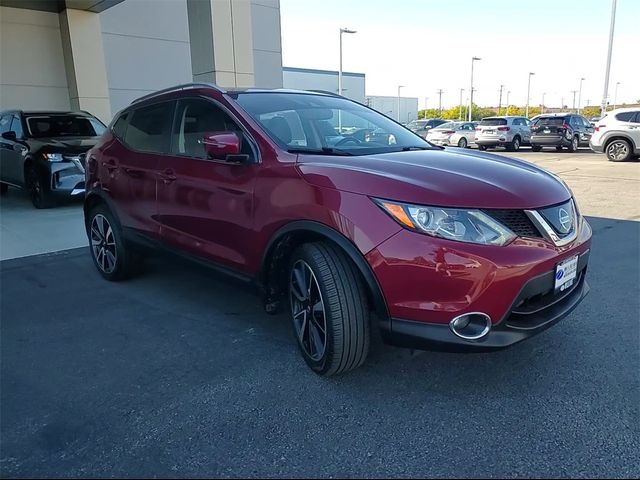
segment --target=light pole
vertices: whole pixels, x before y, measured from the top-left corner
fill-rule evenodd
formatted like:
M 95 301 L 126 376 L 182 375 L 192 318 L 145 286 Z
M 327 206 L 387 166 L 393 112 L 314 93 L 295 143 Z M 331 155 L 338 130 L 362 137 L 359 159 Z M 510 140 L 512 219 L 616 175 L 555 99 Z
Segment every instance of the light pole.
M 443 91 L 444 90 L 440 89 L 435 93 L 438 93 L 439 97 L 439 116 L 441 116 L 442 112 L 442 105 L 441 100 Z
M 463 95 L 464 90 L 462 87 L 460 90 L 460 95 L 459 114 L 459 120 L 462 120 L 462 113 Z
M 617 82 L 615 88 L 614 98 L 614 102 L 613 109 L 615 110 L 617 106 L 617 100 L 618 86 L 619 86 L 621 82 Z
M 511 91 L 507 91 L 506 104 L 506 108 L 505 115 L 508 115 L 509 102 L 509 98 Z
M 528 117 L 530 96 L 530 91 L 531 77 L 536 74 L 533 72 L 529 72 L 528 79 L 527 96 L 525 113 L 525 117 L 529 118 Z
M 397 122 L 400 123 L 400 90 L 405 86 L 399 85 L 398 87 L 397 106 Z
M 607 60 L 605 78 L 603 94 L 601 105 L 601 117 L 605 113 L 607 104 L 608 90 L 611 62 L 612 51 L 614 32 L 615 25 L 616 5 L 617 0 L 612 0 L 612 7 L 609 38 Z
M 502 94 L 504 86 L 505 85 L 500 85 L 499 102 L 498 111 L 498 115 L 500 115 L 502 100 Z
M 583 82 L 585 79 L 583 76 L 580 80 L 579 94 L 578 99 L 578 104 L 577 113 L 580 114 L 581 108 L 581 100 L 582 86 Z
M 541 113 L 541 114 L 544 113 L 544 109 L 545 101 L 546 92 L 543 92 L 542 96 Z
M 573 95 L 572 110 L 575 110 L 576 105 L 575 100 L 576 95 L 577 91 L 575 90 L 571 91 L 571 92 Z
M 342 95 L 342 65 L 343 54 L 342 43 L 343 45 L 342 36 L 344 33 L 351 34 L 355 34 L 356 32 L 355 30 L 351 30 L 346 28 L 340 28 L 339 56 L 339 67 L 338 84 L 339 82 L 338 89 L 338 95 Z
M 473 88 L 473 82 L 474 62 L 477 60 L 481 60 L 481 58 L 477 57 L 473 56 L 475 57 L 472 57 L 471 66 L 471 72 L 470 93 L 469 108 L 468 117 L 468 121 L 471 122 L 472 118 L 473 93 L 474 89 Z

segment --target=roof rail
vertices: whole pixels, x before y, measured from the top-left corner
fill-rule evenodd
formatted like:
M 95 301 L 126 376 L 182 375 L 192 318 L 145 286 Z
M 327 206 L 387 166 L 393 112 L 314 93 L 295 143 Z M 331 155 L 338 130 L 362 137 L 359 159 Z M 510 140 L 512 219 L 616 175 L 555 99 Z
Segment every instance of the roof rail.
M 222 89 L 213 83 L 201 82 L 191 82 L 166 88 L 143 96 L 136 99 L 131 102 L 133 104 L 164 94 L 194 88 L 201 88 L 203 87 L 212 88 L 221 93 L 227 93 Z

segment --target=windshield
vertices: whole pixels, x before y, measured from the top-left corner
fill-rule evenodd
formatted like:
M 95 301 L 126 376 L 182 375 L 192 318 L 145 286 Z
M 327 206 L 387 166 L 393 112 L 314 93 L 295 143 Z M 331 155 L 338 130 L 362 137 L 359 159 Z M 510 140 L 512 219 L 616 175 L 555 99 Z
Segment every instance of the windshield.
M 541 125 L 560 126 L 564 124 L 567 120 L 566 117 L 542 117 L 537 119 L 536 119 L 534 123 L 536 125 Z
M 486 118 L 481 120 L 480 125 L 481 126 L 494 126 L 507 125 L 507 120 L 502 118 Z
M 26 118 L 27 124 L 31 137 L 35 138 L 54 137 L 87 137 L 98 136 L 102 134 L 106 128 L 103 124 L 96 119 L 82 116 L 68 115 L 39 115 L 37 116 L 31 116 Z
M 271 138 L 287 150 L 360 155 L 397 151 L 412 148 L 431 148 L 430 144 L 409 130 L 377 112 L 354 102 L 338 97 L 297 93 L 263 92 L 237 92 L 237 101 L 265 130 Z

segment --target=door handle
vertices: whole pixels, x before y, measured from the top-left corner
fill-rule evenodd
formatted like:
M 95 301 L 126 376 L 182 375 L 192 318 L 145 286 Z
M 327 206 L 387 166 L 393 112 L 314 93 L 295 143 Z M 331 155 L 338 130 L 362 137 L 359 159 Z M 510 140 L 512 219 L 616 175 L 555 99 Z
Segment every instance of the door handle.
M 130 168 L 124 168 L 125 172 L 130 176 L 134 178 L 142 178 L 144 174 L 145 173 L 141 170 Z
M 159 176 L 165 184 L 169 184 L 175 181 L 178 178 L 175 176 L 175 172 L 171 169 L 165 169 L 165 170 L 159 173 Z

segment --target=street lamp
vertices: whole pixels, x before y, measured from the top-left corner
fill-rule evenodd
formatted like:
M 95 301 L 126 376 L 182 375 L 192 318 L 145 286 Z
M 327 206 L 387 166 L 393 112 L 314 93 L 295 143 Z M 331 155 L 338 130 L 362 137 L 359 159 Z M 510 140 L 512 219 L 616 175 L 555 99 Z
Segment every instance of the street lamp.
M 469 107 L 468 118 L 469 123 L 472 119 L 473 92 L 474 91 L 473 86 L 473 78 L 474 66 L 474 62 L 482 59 L 478 57 L 473 56 L 475 57 L 472 57 L 471 66 L 471 72 L 470 93 Z
M 338 95 L 342 95 L 342 60 L 343 56 L 342 41 L 342 36 L 344 33 L 349 34 L 354 34 L 357 32 L 354 30 L 350 30 L 346 28 L 340 28 L 340 32 L 339 55 L 339 67 L 338 84 L 339 82 L 338 89 Z
M 525 113 L 525 117 L 529 118 L 528 117 L 530 96 L 530 91 L 531 77 L 536 74 L 533 72 L 529 72 L 528 79 L 527 96 Z
M 459 114 L 459 120 L 462 120 L 462 113 L 463 95 L 464 90 L 462 87 L 460 90 L 460 95 Z
M 510 104 L 509 103 L 509 98 L 511 91 L 507 91 L 506 104 L 506 108 L 505 115 L 508 115 L 508 109 Z
M 500 85 L 499 102 L 498 111 L 498 115 L 500 115 L 502 100 L 502 94 L 504 86 L 505 85 Z
M 581 100 L 582 86 L 583 82 L 585 79 L 583 76 L 580 80 L 579 94 L 578 99 L 578 104 L 577 113 L 580 114 L 581 108 Z
M 617 0 L 612 0 L 612 7 L 609 38 L 607 60 L 605 78 L 603 94 L 601 105 L 601 116 L 603 116 L 606 111 L 608 93 L 608 89 L 610 72 L 612 51 L 614 32 L 615 24 L 616 8 L 616 4 Z
M 438 93 L 439 95 L 439 116 L 441 116 L 442 112 L 442 105 L 441 100 L 443 91 L 444 90 L 440 89 L 435 93 Z
M 541 113 L 541 114 L 544 113 L 544 109 L 545 101 L 546 92 L 543 92 L 542 96 Z
M 400 123 L 400 92 L 401 88 L 404 88 L 403 84 L 398 86 L 397 106 L 398 107 L 397 114 L 397 122 Z
M 615 110 L 617 106 L 617 100 L 618 86 L 619 86 L 621 82 L 617 82 L 615 88 L 614 98 L 614 102 L 613 109 Z

